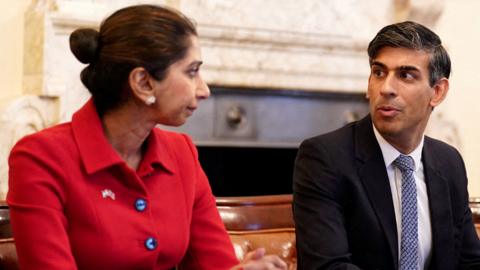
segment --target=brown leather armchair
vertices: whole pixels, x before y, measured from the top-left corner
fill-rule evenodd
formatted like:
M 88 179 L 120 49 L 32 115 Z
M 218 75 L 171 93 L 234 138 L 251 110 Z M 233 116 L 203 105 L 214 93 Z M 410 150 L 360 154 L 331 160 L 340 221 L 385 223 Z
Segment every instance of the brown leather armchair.
M 473 217 L 473 219 L 475 226 L 477 234 L 480 238 L 480 197 L 472 197 L 474 198 L 470 198 L 470 201 L 469 206 L 470 206 Z
M 19 269 L 17 256 L 16 253 L 15 246 L 13 238 L 10 238 L 6 239 L 0 239 L 0 269 L 11 270 L 17 270 Z
M 246 253 L 259 247 L 264 247 L 269 254 L 277 254 L 287 262 L 289 266 L 289 270 L 296 270 L 295 231 L 291 208 L 292 195 L 274 195 L 272 196 L 240 197 L 217 197 L 217 206 L 223 221 L 232 240 L 237 256 L 240 260 L 244 257 Z M 0 201 L 0 269 L 11 270 L 19 270 L 14 241 L 10 229 L 8 208 L 6 204 Z M 477 231 L 480 236 L 480 198 L 472 198 L 470 202 L 474 220 Z
M 9 222 L 10 221 L 9 214 L 8 206 L 2 201 L 0 201 L 0 269 L 13 270 L 19 270 L 17 256 Z
M 221 197 L 217 198 L 217 206 L 223 221 L 232 240 L 237 256 L 241 261 L 246 253 L 259 247 L 265 247 L 267 254 L 277 254 L 289 264 L 289 270 L 296 270 L 296 264 L 295 233 L 291 207 L 292 195 L 275 195 L 273 196 L 239 197 Z M 10 228 L 8 207 L 4 202 L 0 202 L 0 269 L 11 270 L 19 270 L 18 263 L 15 247 Z
M 296 257 L 295 230 L 291 207 L 292 199 L 292 195 L 272 195 L 268 196 L 236 197 L 217 197 L 217 207 L 227 230 L 233 243 L 237 257 L 242 261 L 246 253 L 260 247 L 265 247 L 267 254 L 278 254 L 288 265 L 288 269 L 292 270 L 296 269 Z

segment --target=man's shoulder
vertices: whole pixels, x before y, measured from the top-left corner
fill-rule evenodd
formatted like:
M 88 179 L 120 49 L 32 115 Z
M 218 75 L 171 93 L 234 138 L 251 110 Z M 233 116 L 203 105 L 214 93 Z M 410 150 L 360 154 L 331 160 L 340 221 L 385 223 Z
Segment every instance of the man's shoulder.
M 459 156 L 459 151 L 453 146 L 447 143 L 437 139 L 427 136 L 425 136 L 424 145 L 425 146 L 427 150 L 432 151 L 439 154 L 442 153 L 458 154 Z
M 424 158 L 430 159 L 434 162 L 440 167 L 445 167 L 443 166 L 449 167 L 459 161 L 463 163 L 463 159 L 460 153 L 456 148 L 451 145 L 440 140 L 425 136 L 424 147 L 423 152 Z
M 346 125 L 335 130 L 312 137 L 307 139 L 302 143 L 303 145 L 314 144 L 322 144 L 326 146 L 337 147 L 349 147 L 353 145 L 355 137 L 358 133 L 360 129 L 371 128 L 371 123 L 368 117 L 366 118 L 346 124 Z M 373 136 L 373 130 L 372 133 Z

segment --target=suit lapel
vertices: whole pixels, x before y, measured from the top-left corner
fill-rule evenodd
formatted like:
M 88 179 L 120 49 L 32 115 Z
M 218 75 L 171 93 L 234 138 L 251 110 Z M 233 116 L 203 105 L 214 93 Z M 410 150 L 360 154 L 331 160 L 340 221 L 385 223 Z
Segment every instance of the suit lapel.
M 374 134 L 372 125 L 369 115 L 357 123 L 355 137 L 355 148 L 358 168 L 358 172 L 371 204 L 384 231 L 389 245 L 394 264 L 394 268 L 397 269 L 398 247 L 396 223 L 391 191 L 389 182 L 382 153 Z
M 432 245 L 433 251 L 430 269 L 453 269 L 456 267 L 448 264 L 453 260 L 450 259 L 454 251 L 454 247 L 452 243 L 454 243 L 452 211 L 449 202 L 451 201 L 450 197 L 448 181 L 441 175 L 439 167 L 435 164 L 435 159 L 438 155 L 434 151 L 428 137 L 425 139 L 424 147 L 422 153 L 422 159 L 424 166 L 424 171 L 426 182 L 429 201 L 430 212 L 432 228 L 432 237 L 433 241 Z

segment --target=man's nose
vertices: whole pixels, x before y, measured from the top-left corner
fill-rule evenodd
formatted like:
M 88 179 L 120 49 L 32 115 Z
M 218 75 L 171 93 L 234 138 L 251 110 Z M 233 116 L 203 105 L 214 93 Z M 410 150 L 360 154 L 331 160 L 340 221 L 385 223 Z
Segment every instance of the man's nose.
M 396 80 L 394 74 L 390 74 L 386 76 L 381 86 L 380 92 L 382 95 L 391 96 L 396 96 L 397 94 L 397 85 Z

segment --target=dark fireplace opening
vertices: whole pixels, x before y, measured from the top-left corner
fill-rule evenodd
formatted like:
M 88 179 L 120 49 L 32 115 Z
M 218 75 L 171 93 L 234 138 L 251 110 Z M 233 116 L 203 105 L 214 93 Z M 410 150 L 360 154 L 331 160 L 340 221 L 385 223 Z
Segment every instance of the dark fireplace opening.
M 333 130 L 362 117 L 368 113 L 368 103 L 363 93 L 348 93 L 279 89 L 229 88 L 210 85 L 211 95 L 209 99 L 203 100 L 197 111 L 189 119 L 186 124 L 178 128 L 164 127 L 189 134 L 198 148 L 200 162 L 209 180 L 214 196 L 248 196 L 286 194 L 292 193 L 292 186 L 294 163 L 299 145 L 304 139 Z
M 287 194 L 292 193 L 292 182 L 294 162 L 298 148 L 271 148 L 249 147 L 211 147 L 201 146 L 198 147 L 200 163 L 208 177 L 214 196 L 245 196 Z

